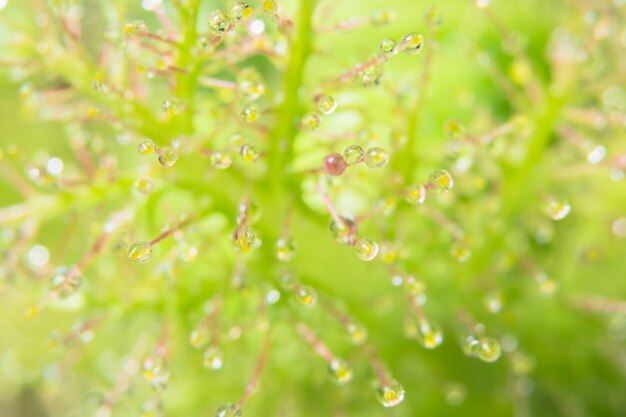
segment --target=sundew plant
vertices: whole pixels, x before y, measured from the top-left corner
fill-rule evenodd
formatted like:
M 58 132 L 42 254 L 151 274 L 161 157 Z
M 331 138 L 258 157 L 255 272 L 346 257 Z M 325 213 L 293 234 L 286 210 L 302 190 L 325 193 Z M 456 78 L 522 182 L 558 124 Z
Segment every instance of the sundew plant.
M 0 415 L 4 417 L 312 416 L 626 416 L 626 2 L 622 0 L 453 0 L 442 2 L 395 0 L 0 0 Z

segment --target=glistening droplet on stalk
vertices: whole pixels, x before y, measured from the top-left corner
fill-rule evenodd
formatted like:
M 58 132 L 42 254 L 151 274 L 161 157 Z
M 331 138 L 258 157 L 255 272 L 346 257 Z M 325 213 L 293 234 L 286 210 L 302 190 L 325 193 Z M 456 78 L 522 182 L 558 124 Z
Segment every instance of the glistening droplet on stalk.
M 344 159 L 347 164 L 352 165 L 363 162 L 365 156 L 365 152 L 361 146 L 355 145 L 351 145 L 346 147 L 342 155 Z
M 128 257 L 131 262 L 138 264 L 142 264 L 148 262 L 152 255 L 152 246 L 150 242 L 146 241 L 137 241 L 129 246 L 128 251 Z
M 366 261 L 371 261 L 377 256 L 379 248 L 376 242 L 369 238 L 360 238 L 355 242 L 354 246 L 355 252 L 360 259 Z
M 375 391 L 377 400 L 386 408 L 394 407 L 401 403 L 404 399 L 405 393 L 404 387 L 398 381 L 394 380 L 389 380 L 384 383 L 380 382 L 378 383 Z
M 225 34 L 228 30 L 230 28 L 231 22 L 229 18 L 225 13 L 220 10 L 215 10 L 209 14 L 208 19 L 207 17 L 208 28 L 211 33 L 216 36 L 221 36 Z

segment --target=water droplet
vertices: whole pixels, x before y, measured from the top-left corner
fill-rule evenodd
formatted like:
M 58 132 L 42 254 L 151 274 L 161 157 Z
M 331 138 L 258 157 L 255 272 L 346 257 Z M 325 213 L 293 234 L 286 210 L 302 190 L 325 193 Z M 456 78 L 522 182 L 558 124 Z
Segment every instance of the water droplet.
M 365 261 L 371 261 L 377 256 L 379 248 L 377 243 L 371 239 L 365 237 L 357 240 L 354 246 L 355 252 L 359 258 Z
M 321 122 L 321 120 L 320 116 L 315 113 L 311 112 L 305 114 L 302 119 L 301 122 L 301 126 L 306 129 L 310 131 L 312 131 L 316 129 L 320 126 Z
M 443 334 L 439 326 L 431 324 L 427 322 L 422 322 L 417 328 L 416 340 L 423 346 L 428 349 L 433 349 L 439 346 L 443 341 Z
M 34 245 L 28 253 L 28 260 L 31 267 L 35 268 L 39 268 L 44 266 L 48 263 L 49 257 L 49 253 L 48 249 L 44 246 L 40 245 Z
M 500 345 L 498 341 L 492 338 L 480 338 L 479 348 L 477 353 L 477 357 L 483 361 L 488 363 L 495 362 L 501 355 L 501 349 Z
M 411 275 L 409 275 L 404 281 L 405 288 L 410 295 L 418 296 L 424 294 L 425 290 L 426 290 L 426 286 L 425 282 Z
M 367 330 L 362 324 L 353 322 L 348 325 L 347 328 L 350 338 L 351 342 L 356 345 L 360 345 L 364 344 L 367 340 L 368 335 Z
M 278 11 L 278 7 L 275 1 L 273 0 L 263 0 L 261 6 L 262 4 L 262 8 L 265 13 L 271 16 L 275 16 L 276 15 Z
M 404 191 L 404 195 L 405 199 L 408 203 L 412 205 L 423 204 L 426 199 L 426 187 L 423 185 L 411 185 Z
M 311 307 L 315 305 L 317 301 L 317 293 L 315 289 L 309 286 L 303 285 L 299 285 L 296 289 L 294 294 L 297 301 L 304 306 Z
M 371 15 L 370 19 L 373 24 L 378 25 L 388 24 L 395 19 L 395 13 L 390 10 L 375 10 Z
M 343 152 L 343 157 L 346 162 L 350 165 L 352 165 L 363 162 L 365 153 L 362 147 L 355 145 L 349 145 Z
M 337 106 L 337 102 L 331 96 L 325 95 L 320 95 L 316 97 L 317 108 L 320 112 L 326 115 L 330 115 L 336 110 Z
M 143 194 L 150 194 L 152 191 L 154 187 L 153 181 L 148 177 L 139 177 L 134 183 L 134 189 Z
M 203 356 L 203 366 L 210 370 L 218 370 L 222 368 L 223 364 L 223 357 L 221 353 L 217 348 L 213 347 L 209 347 L 205 352 Z
M 173 149 L 169 148 L 165 148 L 160 152 L 159 159 L 160 164 L 165 167 L 171 167 L 178 161 L 179 157 L 178 155 Z
M 414 33 L 409 33 L 403 37 L 402 42 L 405 45 L 405 53 L 415 55 L 420 53 L 424 43 L 424 39 L 422 35 Z
M 346 384 L 351 380 L 353 375 L 351 367 L 349 366 L 347 362 L 341 359 L 333 359 L 329 366 L 329 371 L 336 382 L 340 385 Z
M 386 385 L 379 383 L 376 388 L 376 397 L 379 402 L 386 408 L 393 407 L 399 404 L 403 401 L 405 395 L 405 391 L 402 385 L 398 381 L 394 380 L 389 380 Z
M 124 30 L 126 33 L 133 34 L 139 34 L 146 33 L 148 32 L 148 28 L 144 21 L 140 20 L 136 20 L 130 23 L 129 23 L 124 26 Z
M 365 154 L 365 163 L 369 168 L 374 169 L 379 169 L 384 167 L 388 164 L 389 157 L 386 151 L 379 147 L 374 147 L 368 149 Z
M 245 107 L 241 113 L 241 117 L 245 122 L 250 123 L 255 122 L 258 118 L 258 112 L 256 107 L 254 106 L 247 106 L 249 107 Z
M 234 403 L 228 403 L 218 408 L 215 417 L 240 417 L 243 415 L 242 414 L 241 410 L 236 407 Z
M 152 247 L 150 242 L 144 241 L 137 241 L 129 246 L 128 251 L 128 257 L 131 262 L 138 264 L 142 264 L 148 262 L 152 255 Z
M 231 23 L 230 19 L 220 10 L 211 12 L 207 19 L 209 31 L 216 36 L 222 36 L 227 32 L 230 27 Z
M 149 139 L 145 139 L 145 140 L 140 141 L 137 146 L 137 148 L 138 152 L 142 155 L 147 155 L 152 154 L 156 151 L 157 147 L 153 141 Z
M 544 203 L 542 208 L 544 213 L 553 220 L 558 221 L 563 219 L 568 216 L 571 210 L 571 206 L 567 202 L 555 200 L 551 200 Z
M 357 228 L 355 223 L 350 219 L 345 218 L 341 218 L 342 221 L 338 224 L 333 220 L 330 224 L 330 230 L 333 236 L 338 243 L 346 245 L 352 245 L 356 242 L 356 238 Z
M 277 242 L 276 253 L 277 259 L 283 262 L 287 262 L 292 259 L 296 252 L 296 247 L 292 240 L 287 238 L 288 239 L 279 239 Z
M 391 39 L 384 39 L 381 41 L 380 48 L 381 52 L 385 53 L 389 53 L 393 52 L 397 44 L 395 40 Z
M 55 269 L 54 274 L 50 282 L 50 291 L 56 296 L 60 298 L 66 298 L 77 292 L 84 283 L 84 278 L 80 271 L 76 266 L 65 267 L 64 265 Z
M 217 169 L 223 170 L 227 169 L 231 166 L 232 162 L 231 158 L 227 155 L 221 152 L 213 152 L 210 156 L 210 162 L 213 167 Z
M 204 326 L 199 326 L 201 327 L 196 328 L 190 333 L 189 340 L 191 346 L 197 349 L 201 347 L 208 342 L 209 337 L 209 333 L 208 329 Z
M 228 14 L 233 21 L 238 22 L 243 20 L 247 20 L 252 14 L 253 10 L 249 5 L 243 2 L 236 2 L 229 7 Z
M 184 106 L 183 105 L 179 100 L 175 98 L 171 98 L 171 99 L 164 100 L 162 104 L 162 110 L 166 112 L 166 114 L 170 116 L 174 116 L 179 114 L 184 110 Z
M 331 153 L 324 158 L 323 165 L 324 170 L 328 175 L 333 176 L 337 176 L 341 175 L 345 171 L 348 166 L 342 155 L 335 153 Z
M 446 170 L 440 169 L 441 170 L 436 170 L 429 175 L 428 182 L 429 186 L 436 191 L 441 193 L 445 193 L 452 189 L 454 185 L 454 180 L 450 173 Z
M 253 162 L 257 160 L 259 156 L 259 153 L 254 145 L 250 144 L 245 144 L 241 146 L 239 153 L 241 157 L 244 161 L 251 162 Z
M 260 246 L 260 241 L 257 237 L 255 232 L 249 227 L 245 227 L 237 233 L 235 239 L 235 247 L 237 251 L 244 253 L 248 253 L 251 249 Z

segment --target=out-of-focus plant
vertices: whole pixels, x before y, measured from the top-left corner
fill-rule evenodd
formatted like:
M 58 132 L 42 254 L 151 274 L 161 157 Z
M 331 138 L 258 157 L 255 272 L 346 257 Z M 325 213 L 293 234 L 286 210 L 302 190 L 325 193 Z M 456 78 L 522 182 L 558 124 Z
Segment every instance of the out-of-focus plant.
M 0 380 L 11 393 L 20 386 L 34 386 L 46 405 L 28 415 L 218 415 L 379 415 L 383 407 L 398 407 L 398 415 L 417 415 L 436 391 L 450 407 L 468 404 L 464 414 L 533 415 L 617 415 L 626 408 L 623 341 L 626 337 L 624 286 L 598 276 L 623 273 L 626 230 L 624 177 L 626 112 L 625 7 L 622 1 L 587 4 L 585 14 L 561 4 L 563 26 L 555 27 L 542 42 L 506 25 L 487 0 L 457 5 L 482 10 L 482 18 L 493 25 L 498 51 L 477 49 L 467 60 L 478 63 L 489 98 L 481 100 L 466 91 L 442 100 L 433 81 L 437 56 L 447 48 L 447 28 L 438 9 L 405 2 L 395 12 L 412 15 L 416 32 L 381 38 L 376 47 L 351 40 L 363 52 L 361 63 L 338 71 L 340 58 L 326 51 L 328 36 L 350 37 L 361 28 L 382 32 L 396 15 L 385 10 L 332 23 L 332 3 L 314 0 L 234 2 L 175 0 L 117 1 L 3 1 L 2 66 L 19 87 L 23 115 L 46 123 L 61 143 L 2 137 L 2 189 L 20 196 L 1 208 L 2 298 L 11 298 L 12 322 Z M 440 102 L 464 101 L 471 112 L 456 114 Z M 568 363 L 578 360 L 601 369 L 597 374 L 581 366 L 563 376 Z M 599 279 L 606 287 L 580 284 L 579 277 Z M 594 387 L 570 381 L 592 374 Z M 461 60 L 451 73 L 469 70 Z M 595 321 L 594 313 L 610 315 L 608 320 Z M 425 353 L 442 345 L 440 357 Z M 489 375 L 475 380 L 466 376 L 478 373 Z

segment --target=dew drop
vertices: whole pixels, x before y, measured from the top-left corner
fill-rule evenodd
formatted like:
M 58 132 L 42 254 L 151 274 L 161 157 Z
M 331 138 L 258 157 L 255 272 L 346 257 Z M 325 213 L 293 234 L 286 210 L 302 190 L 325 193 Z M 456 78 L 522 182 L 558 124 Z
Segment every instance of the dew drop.
M 393 52 L 397 44 L 395 43 L 397 42 L 392 39 L 384 39 L 381 41 L 380 48 L 381 52 L 385 53 L 389 53 Z
M 222 368 L 223 364 L 223 357 L 221 353 L 217 348 L 213 347 L 209 347 L 205 352 L 203 356 L 203 366 L 210 370 L 218 370 Z
M 241 2 L 236 2 L 230 6 L 229 11 L 228 9 L 228 14 L 231 20 L 237 22 L 244 20 L 246 20 L 251 16 L 253 11 L 251 7 L 247 3 Z
M 149 261 L 152 255 L 152 247 L 149 241 L 137 241 L 129 246 L 128 251 L 128 257 L 131 262 L 138 264 L 143 264 Z
M 367 341 L 368 335 L 367 330 L 362 324 L 358 323 L 350 323 L 347 327 L 351 342 L 355 345 L 363 345 Z
M 61 299 L 69 297 L 78 291 L 84 282 L 84 278 L 79 269 L 75 266 L 65 267 L 67 266 L 62 266 L 55 269 L 54 274 L 50 282 L 50 289 L 53 294 Z
M 263 11 L 267 14 L 271 16 L 275 16 L 278 12 L 278 8 L 277 3 L 273 0 L 263 0 L 261 4 Z
M 245 122 L 250 123 L 255 122 L 258 118 L 258 112 L 255 106 L 248 106 L 243 109 L 241 113 L 241 117 Z
M 428 349 L 434 349 L 440 345 L 443 341 L 443 334 L 440 327 L 436 325 L 426 322 L 419 324 L 417 331 L 418 330 L 416 337 L 418 342 L 424 347 Z
M 340 385 L 343 385 L 347 383 L 352 379 L 353 373 L 351 368 L 347 362 L 341 359 L 333 359 L 329 365 L 329 371 L 334 380 Z
M 312 131 L 316 129 L 320 126 L 321 122 L 321 120 L 320 116 L 315 113 L 311 112 L 305 114 L 302 119 L 301 122 L 301 126 L 305 129 Z
M 149 194 L 153 191 L 154 185 L 152 180 L 148 177 L 139 177 L 134 183 L 134 189 L 143 194 Z
M 245 144 L 241 146 L 239 153 L 242 159 L 247 162 L 253 162 L 257 160 L 259 156 L 259 153 L 254 145 L 250 144 Z
M 236 407 L 235 404 L 231 403 L 227 403 L 220 407 L 217 411 L 215 415 L 215 417 L 240 417 L 243 415 L 242 414 L 241 410 Z
M 429 186 L 436 191 L 441 193 L 445 193 L 449 191 L 453 188 L 454 184 L 453 178 L 449 172 L 445 170 L 441 169 L 440 170 L 436 170 L 429 175 L 428 182 Z
M 296 251 L 296 247 L 293 241 L 287 238 L 283 239 L 282 238 L 277 241 L 276 250 L 276 255 L 277 259 L 283 262 L 287 262 L 291 260 L 295 255 Z
M 374 147 L 368 149 L 365 154 L 365 163 L 369 168 L 374 169 L 379 169 L 385 167 L 389 161 L 389 157 L 386 151 L 379 147 Z
M 479 343 L 479 347 L 477 353 L 477 357 L 483 361 L 489 363 L 494 362 L 500 358 L 501 354 L 501 347 L 498 341 L 492 338 L 482 338 Z
M 423 185 L 411 185 L 404 191 L 404 195 L 405 199 L 409 204 L 414 205 L 423 204 L 426 199 L 426 187 Z
M 320 112 L 326 115 L 330 115 L 336 110 L 337 106 L 337 102 L 331 96 L 325 95 L 320 95 L 316 97 L 317 108 Z
M 317 293 L 315 289 L 309 286 L 304 285 L 300 285 L 296 289 L 294 294 L 297 301 L 304 306 L 311 307 L 315 305 L 317 301 Z
M 405 47 L 405 52 L 408 54 L 415 55 L 420 53 L 424 43 L 424 39 L 422 35 L 414 33 L 409 33 L 402 38 L 402 43 Z
M 386 408 L 394 407 L 401 403 L 404 399 L 405 393 L 404 387 L 396 380 L 390 380 L 384 385 L 381 383 L 378 384 L 376 388 L 376 397 L 379 402 Z
M 360 259 L 366 261 L 371 261 L 377 256 L 379 248 L 377 243 L 371 239 L 365 237 L 357 240 L 354 246 L 355 252 Z
M 364 158 L 365 152 L 361 146 L 355 145 L 349 145 L 343 152 L 343 157 L 346 162 L 350 165 L 352 165 L 363 162 Z
M 232 163 L 232 159 L 227 155 L 221 152 L 213 152 L 210 156 L 210 162 L 213 167 L 220 170 L 224 170 L 230 167 Z
M 179 157 L 178 155 L 173 149 L 169 148 L 164 148 L 161 152 L 159 156 L 159 161 L 162 166 L 167 167 L 171 167 L 178 161 Z
M 563 201 L 555 200 L 552 200 L 545 202 L 542 208 L 544 213 L 553 220 L 558 221 L 563 219 L 568 216 L 571 210 L 571 206 L 567 202 Z
M 152 140 L 148 139 L 147 139 L 140 141 L 137 146 L 137 148 L 138 152 L 142 155 L 146 155 L 153 154 L 156 150 L 157 149 L 155 144 Z
M 209 14 L 207 20 L 208 24 L 208 28 L 211 33 L 216 36 L 221 36 L 225 34 L 228 30 L 231 24 L 230 20 L 226 14 L 220 10 L 216 10 Z

